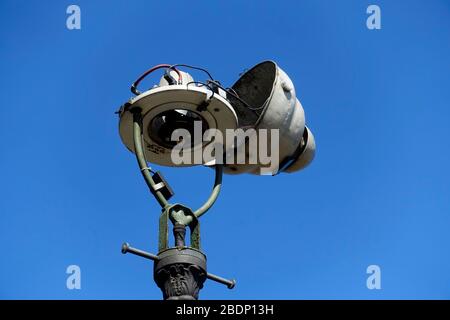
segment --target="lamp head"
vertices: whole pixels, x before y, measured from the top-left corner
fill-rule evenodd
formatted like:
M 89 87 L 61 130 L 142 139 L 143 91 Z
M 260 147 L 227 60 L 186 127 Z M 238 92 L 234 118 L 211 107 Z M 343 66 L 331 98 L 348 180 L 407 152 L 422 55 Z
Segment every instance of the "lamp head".
M 203 134 L 207 129 L 215 129 L 219 132 L 224 132 L 228 128 L 233 129 L 237 127 L 237 116 L 229 102 L 223 97 L 214 93 L 207 87 L 197 85 L 189 74 L 182 72 L 183 80 L 178 83 L 178 75 L 174 72 L 170 73 L 176 80 L 176 84 L 171 84 L 163 76 L 158 85 L 133 98 L 120 109 L 119 131 L 122 141 L 129 150 L 134 153 L 133 132 L 133 112 L 139 109 L 142 115 L 142 130 L 144 153 L 149 162 L 165 166 L 187 166 L 198 165 L 198 163 L 182 163 L 175 164 L 171 156 L 174 147 L 182 141 L 172 139 L 172 136 L 177 129 L 183 129 L 190 133 L 192 137 Z M 191 155 L 202 150 L 210 142 L 199 139 L 191 139 L 190 143 L 185 143 L 183 152 Z
M 229 90 L 223 87 L 215 80 L 204 83 L 196 82 L 188 73 L 169 67 L 157 85 L 133 98 L 120 109 L 119 131 L 122 141 L 130 151 L 134 152 L 133 135 L 133 111 L 140 110 L 142 117 L 142 132 L 144 152 L 148 161 L 159 165 L 173 166 L 211 165 L 224 162 L 224 172 L 231 174 L 249 173 L 254 174 L 286 172 L 290 173 L 303 169 L 313 160 L 315 152 L 315 143 L 313 134 L 305 125 L 305 116 L 303 108 L 297 97 L 293 83 L 284 71 L 272 61 L 265 61 L 256 65 L 244 73 Z M 173 157 L 175 151 L 191 161 L 176 162 Z M 273 161 L 268 165 L 260 156 L 265 153 Z M 204 150 L 212 150 L 211 157 L 204 157 Z M 183 131 L 184 135 L 176 134 Z

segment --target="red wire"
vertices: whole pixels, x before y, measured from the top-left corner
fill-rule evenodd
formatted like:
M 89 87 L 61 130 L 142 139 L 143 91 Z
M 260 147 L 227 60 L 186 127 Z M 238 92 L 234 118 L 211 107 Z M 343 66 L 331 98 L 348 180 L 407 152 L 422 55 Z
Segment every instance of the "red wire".
M 151 73 L 155 71 L 156 70 L 163 68 L 169 68 L 172 66 L 168 64 L 160 64 L 151 68 L 145 72 L 133 83 L 132 87 L 134 87 L 137 91 L 137 87 L 142 80 Z M 170 68 L 172 69 L 177 73 L 179 78 L 178 81 L 180 84 L 182 81 L 182 75 L 179 70 L 175 68 Z

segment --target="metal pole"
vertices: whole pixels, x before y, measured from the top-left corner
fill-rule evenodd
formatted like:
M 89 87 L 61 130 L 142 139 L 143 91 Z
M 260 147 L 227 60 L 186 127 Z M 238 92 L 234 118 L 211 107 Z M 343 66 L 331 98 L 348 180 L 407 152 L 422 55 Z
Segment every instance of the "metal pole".
M 120 251 L 124 254 L 129 253 L 145 258 L 155 261 L 159 260 L 159 258 L 158 256 L 144 251 L 136 248 L 131 247 L 128 243 L 124 243 L 122 246 L 122 250 Z
M 236 280 L 233 279 L 231 280 L 226 279 L 210 273 L 207 273 L 207 278 L 209 279 L 225 285 L 226 285 L 228 289 L 233 289 L 236 284 Z

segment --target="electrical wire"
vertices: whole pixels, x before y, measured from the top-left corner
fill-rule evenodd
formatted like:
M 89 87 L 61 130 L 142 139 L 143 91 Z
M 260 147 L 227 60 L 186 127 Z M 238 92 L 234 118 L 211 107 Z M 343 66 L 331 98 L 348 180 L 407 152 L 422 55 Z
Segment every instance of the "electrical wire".
M 232 91 L 236 96 L 239 96 L 237 92 L 232 88 L 228 87 L 229 88 L 226 88 L 227 93 L 228 91 Z
M 189 82 L 185 85 L 189 86 L 189 84 L 202 84 L 200 85 L 208 87 L 211 90 L 213 94 L 212 96 L 214 96 L 215 93 L 213 89 L 209 84 L 199 81 L 192 81 L 190 82 Z
M 253 107 L 251 106 L 242 99 L 239 96 L 236 91 L 232 88 L 226 88 L 221 85 L 218 81 L 213 79 L 209 73 L 205 69 L 205 71 L 209 76 L 211 80 L 206 81 L 212 83 L 216 86 L 220 88 L 237 99 L 242 103 L 249 109 L 253 111 L 258 111 L 264 108 L 266 106 L 264 105 L 260 106 L 262 107 Z M 208 83 L 204 83 L 199 81 L 192 81 L 187 84 L 194 83 L 198 83 L 207 86 L 210 90 L 214 92 L 212 88 Z M 186 66 L 184 65 L 174 65 L 177 66 Z
M 218 83 L 217 81 L 213 80 L 212 80 L 208 82 L 212 82 L 215 85 L 228 93 L 234 97 L 242 103 L 249 109 L 253 111 L 258 111 L 264 108 L 265 106 L 265 104 L 259 107 L 253 107 L 248 104 L 236 94 L 232 92 L 229 89 L 225 88 Z M 233 89 L 232 90 L 235 92 Z
M 184 67 L 197 70 L 202 71 L 207 74 L 209 78 L 213 81 L 215 81 L 211 74 L 205 69 L 200 67 L 184 64 L 176 64 L 169 67 L 169 69 L 172 69 L 178 67 Z
M 262 110 L 265 106 L 265 104 L 259 107 L 254 107 L 250 106 L 247 102 L 240 98 L 236 91 L 232 88 L 225 88 L 216 80 L 212 76 L 206 69 L 199 67 L 186 64 L 176 64 L 172 65 L 166 64 L 160 64 L 153 67 L 145 72 L 132 84 L 130 89 L 132 93 L 136 95 L 140 95 L 141 93 L 137 88 L 140 82 L 151 73 L 158 69 L 165 68 L 169 70 L 173 70 L 177 73 L 179 78 L 177 83 L 182 84 L 182 76 L 181 72 L 176 67 L 184 67 L 201 71 L 207 74 L 210 80 L 207 80 L 207 84 L 199 81 L 190 81 L 187 85 L 194 83 L 199 84 L 206 86 L 214 93 L 213 88 L 208 84 L 211 83 L 220 88 L 241 102 L 244 106 L 253 111 L 257 111 Z
M 179 70 L 172 66 L 168 64 L 160 64 L 151 68 L 142 74 L 137 80 L 133 82 L 130 89 L 132 93 L 136 95 L 140 95 L 141 93 L 137 88 L 137 87 L 141 81 L 151 73 L 161 68 L 172 69 L 177 73 L 179 78 L 178 81 L 180 84 L 182 81 L 182 75 Z
M 202 107 L 207 107 L 209 105 L 209 101 L 214 97 L 215 93 L 213 89 L 209 84 L 199 81 L 191 81 L 186 84 L 188 88 L 189 84 L 200 84 L 209 88 L 212 93 L 211 97 L 206 101 L 203 103 Z

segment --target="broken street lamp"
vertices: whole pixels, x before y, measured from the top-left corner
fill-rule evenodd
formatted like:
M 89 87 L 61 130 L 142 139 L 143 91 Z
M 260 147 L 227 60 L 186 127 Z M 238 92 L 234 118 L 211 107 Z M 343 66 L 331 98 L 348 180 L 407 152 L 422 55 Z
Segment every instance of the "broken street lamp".
M 131 247 L 125 243 L 122 248 L 123 253 L 129 252 L 154 261 L 154 280 L 162 291 L 164 299 L 196 299 L 207 278 L 224 284 L 229 288 L 233 288 L 236 281 L 225 279 L 207 272 L 206 257 L 200 247 L 199 218 L 212 207 L 218 196 L 222 182 L 222 174 L 240 174 L 244 173 L 277 175 L 283 172 L 290 173 L 303 169 L 312 161 L 315 153 L 315 142 L 312 133 L 305 125 L 304 111 L 296 95 L 293 83 L 283 70 L 271 61 L 265 61 L 244 72 L 232 87 L 226 88 L 205 69 L 186 65 L 158 65 L 145 72 L 132 84 L 131 91 L 136 95 L 119 109 L 119 133 L 124 145 L 135 154 L 141 172 L 151 192 L 163 209 L 159 219 L 159 244 L 157 256 Z M 215 181 L 211 195 L 201 207 L 194 211 L 186 206 L 169 202 L 174 193 L 160 172 L 155 172 L 149 167 L 148 162 L 168 167 L 202 165 L 215 169 Z M 140 82 L 150 74 L 161 69 L 165 70 L 157 86 L 143 92 L 137 90 Z M 191 69 L 205 73 L 208 79 L 203 82 L 195 81 L 191 75 L 180 69 Z M 174 246 L 169 246 L 169 221 L 173 226 Z M 185 237 L 188 226 L 190 241 L 188 246 Z

